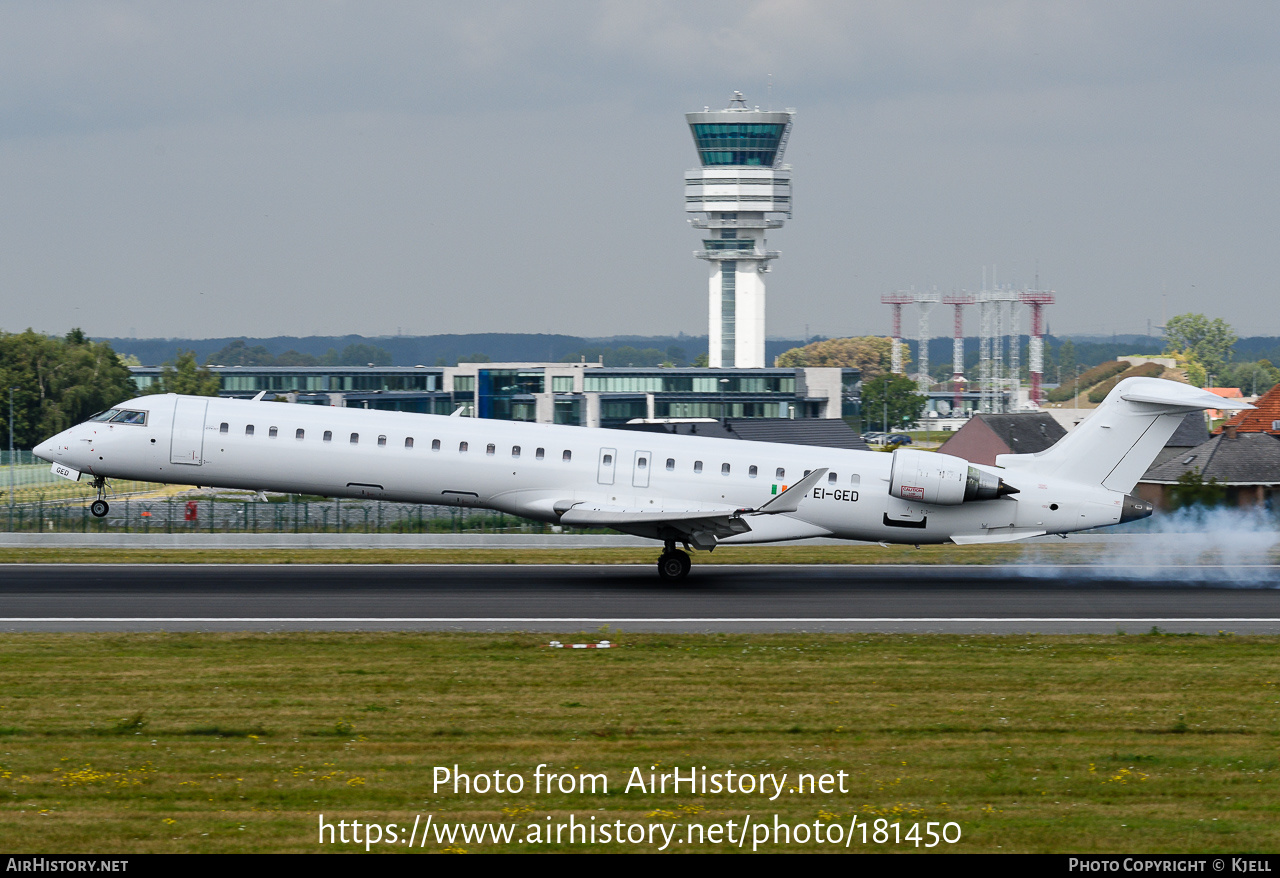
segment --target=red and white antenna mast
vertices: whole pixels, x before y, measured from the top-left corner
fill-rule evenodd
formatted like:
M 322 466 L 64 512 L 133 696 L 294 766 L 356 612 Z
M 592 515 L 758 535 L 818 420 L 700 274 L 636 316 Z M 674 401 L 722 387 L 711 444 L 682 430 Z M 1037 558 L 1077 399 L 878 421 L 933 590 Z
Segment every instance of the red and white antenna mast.
M 1031 335 L 1029 341 L 1030 402 L 1039 407 L 1044 402 L 1041 388 L 1043 373 L 1043 336 L 1044 332 L 1043 307 L 1056 302 L 1053 291 L 1028 290 L 1020 293 L 1019 298 L 1021 302 L 1031 307 Z
M 899 291 L 880 296 L 882 304 L 890 304 L 893 308 L 892 355 L 891 371 L 896 374 L 902 374 L 903 368 L 901 349 L 902 343 L 902 330 L 901 325 L 902 305 L 914 303 L 915 299 L 914 293 Z
M 958 417 L 963 407 L 963 388 L 966 381 L 964 374 L 964 351 L 963 306 L 976 304 L 977 296 L 967 293 L 954 293 L 943 296 L 942 303 L 954 306 L 953 369 L 952 382 L 953 386 L 952 417 Z

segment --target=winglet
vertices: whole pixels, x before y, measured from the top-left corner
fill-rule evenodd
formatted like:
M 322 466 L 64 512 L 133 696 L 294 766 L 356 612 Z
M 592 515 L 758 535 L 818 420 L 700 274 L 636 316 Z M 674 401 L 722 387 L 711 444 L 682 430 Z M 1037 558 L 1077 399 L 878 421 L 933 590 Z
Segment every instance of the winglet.
M 757 509 L 753 510 L 744 510 L 744 514 L 769 514 L 792 513 L 798 511 L 799 504 L 805 495 L 827 472 L 828 468 L 820 468 L 811 472 L 800 481 L 790 486 L 780 494 L 773 497 Z
M 265 390 L 259 392 L 253 397 L 251 401 L 255 402 L 263 400 L 267 392 Z

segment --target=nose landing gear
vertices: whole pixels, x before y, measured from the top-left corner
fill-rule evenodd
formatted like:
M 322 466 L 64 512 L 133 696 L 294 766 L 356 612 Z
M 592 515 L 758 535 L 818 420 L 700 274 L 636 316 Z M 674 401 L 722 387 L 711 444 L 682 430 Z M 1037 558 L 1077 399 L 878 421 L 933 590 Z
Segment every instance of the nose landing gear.
M 689 555 L 683 551 L 675 549 L 674 542 L 668 541 L 665 546 L 664 551 L 658 562 L 658 570 L 661 580 L 676 581 L 684 579 L 688 574 L 691 568 L 691 561 Z
M 90 509 L 93 516 L 100 518 L 105 517 L 108 513 L 109 509 L 109 505 L 105 498 L 105 490 L 106 478 L 99 476 L 94 478 L 92 483 L 98 494 L 97 499 L 91 504 Z

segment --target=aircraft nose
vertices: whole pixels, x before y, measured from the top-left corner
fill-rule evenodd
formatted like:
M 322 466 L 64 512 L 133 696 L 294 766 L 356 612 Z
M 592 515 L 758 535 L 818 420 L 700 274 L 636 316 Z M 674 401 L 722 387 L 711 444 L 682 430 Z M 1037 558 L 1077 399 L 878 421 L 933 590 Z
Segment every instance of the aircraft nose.
M 52 463 L 59 462 L 60 457 L 65 464 L 66 455 L 74 437 L 74 427 L 59 433 L 37 445 L 32 452 L 34 456 Z
M 54 462 L 54 453 L 56 436 L 39 444 L 33 450 L 33 454 L 37 457 L 49 462 Z

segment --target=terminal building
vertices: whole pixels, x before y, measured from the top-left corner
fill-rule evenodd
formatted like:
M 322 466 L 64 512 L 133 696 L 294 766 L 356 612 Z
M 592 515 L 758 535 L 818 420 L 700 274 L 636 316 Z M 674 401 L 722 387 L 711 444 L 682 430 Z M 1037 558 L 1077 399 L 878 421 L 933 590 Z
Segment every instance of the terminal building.
M 298 403 L 393 410 L 449 415 L 461 408 L 465 416 L 610 428 L 635 420 L 710 418 L 832 419 L 857 416 L 859 369 L 829 367 L 731 369 L 606 367 L 595 363 L 466 363 L 455 366 L 280 367 L 208 366 L 220 380 L 222 397 L 250 398 L 263 391 Z M 132 367 L 133 379 L 141 391 L 149 390 L 161 376 L 161 367 Z

